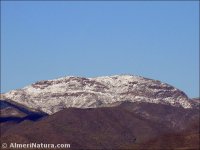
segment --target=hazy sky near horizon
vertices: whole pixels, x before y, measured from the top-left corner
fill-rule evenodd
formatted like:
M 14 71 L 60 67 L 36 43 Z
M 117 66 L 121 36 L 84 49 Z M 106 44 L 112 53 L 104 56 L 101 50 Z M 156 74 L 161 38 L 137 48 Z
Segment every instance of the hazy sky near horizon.
M 68 75 L 90 77 L 120 74 L 133 74 L 163 81 L 172 85 L 182 90 L 190 97 L 199 97 L 199 91 L 199 12 L 198 1 L 189 2 L 173 2 L 167 1 L 163 2 L 159 1 L 150 2 L 125 1 L 127 2 L 117 1 L 108 2 L 102 1 L 96 1 L 92 2 L 88 1 L 67 2 L 59 1 L 36 2 L 32 1 L 26 2 L 4 2 L 1 2 L 1 92 L 6 92 L 10 90 L 24 87 L 24 86 L 40 80 L 52 79 Z

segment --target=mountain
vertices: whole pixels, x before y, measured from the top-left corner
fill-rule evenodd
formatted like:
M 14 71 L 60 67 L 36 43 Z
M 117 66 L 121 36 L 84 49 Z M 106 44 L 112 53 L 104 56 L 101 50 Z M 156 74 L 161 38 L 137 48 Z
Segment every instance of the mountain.
M 192 108 L 200 109 L 200 98 L 192 98 L 194 99 L 190 99 L 190 101 Z
M 26 121 L 24 120 L 34 121 L 38 120 L 43 117 L 48 115 L 42 112 L 37 112 L 32 110 L 27 107 L 25 107 L 21 105 L 16 103 L 12 103 L 0 100 L 0 120 L 1 134 L 3 133 L 14 126 L 21 122 Z
M 144 150 L 151 149 L 161 149 L 165 150 L 174 149 L 199 149 L 199 139 L 200 135 L 199 124 L 199 120 L 200 116 L 199 111 L 199 98 L 192 99 L 188 98 L 186 94 L 180 90 L 168 84 L 159 81 L 138 76 L 126 75 L 116 75 L 114 76 L 108 76 L 92 78 L 74 77 L 70 76 L 56 79 L 36 82 L 21 89 L 13 90 L 7 93 L 1 94 L 0 107 L 1 114 L 0 118 L 1 138 L 1 143 L 32 143 L 59 144 L 64 143 L 70 144 L 70 149 L 140 149 Z
M 108 107 L 117 105 L 124 101 L 137 102 L 143 102 L 160 104 L 164 104 L 179 107 L 188 108 L 192 108 L 193 105 L 190 103 L 189 99 L 185 93 L 174 87 L 168 84 L 159 81 L 146 78 L 138 76 L 128 75 L 117 75 L 113 76 L 108 76 L 92 78 L 74 77 L 72 76 L 60 78 L 53 80 L 40 81 L 25 87 L 21 89 L 11 91 L 7 93 L 1 94 L 1 99 L 11 102 L 17 102 L 17 103 L 25 106 L 37 111 L 41 111 L 49 114 L 53 114 L 65 108 L 71 107 L 82 108 L 87 108 Z
M 115 107 L 91 108 L 82 109 L 80 108 L 67 108 L 34 122 L 29 122 L 25 121 L 20 123 L 2 134 L 1 139 L 1 143 L 9 143 L 13 142 L 18 143 L 29 143 L 33 142 L 40 143 L 70 143 L 70 149 L 143 149 L 161 149 L 165 150 L 174 149 L 199 149 L 199 110 L 195 109 L 185 109 L 181 107 L 174 107 L 170 105 L 138 102 L 133 103 L 131 102 L 123 102 Z
M 1 100 L 0 101 L 0 107 L 1 117 L 5 117 L 5 118 L 9 116 L 10 118 L 10 116 L 15 117 L 22 118 L 32 114 L 42 113 L 43 112 L 38 112 L 29 108 L 19 104 L 15 102 L 8 102 L 4 100 L 5 101 Z

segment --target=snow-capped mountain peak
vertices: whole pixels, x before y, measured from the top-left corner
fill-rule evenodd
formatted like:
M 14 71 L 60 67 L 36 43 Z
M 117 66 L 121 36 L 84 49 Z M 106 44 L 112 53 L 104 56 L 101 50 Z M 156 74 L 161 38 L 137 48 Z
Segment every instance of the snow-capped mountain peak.
M 111 106 L 116 103 L 124 101 L 137 102 L 160 103 L 179 107 L 190 108 L 192 107 L 190 103 L 186 94 L 170 85 L 161 82 L 156 80 L 148 79 L 143 77 L 130 75 L 115 75 L 113 76 L 107 76 L 92 78 L 88 78 L 69 76 L 51 80 L 40 81 L 25 87 L 21 89 L 11 91 L 7 93 L 1 95 L 1 99 L 10 100 L 24 105 L 33 109 L 40 110 L 49 114 L 54 113 L 64 108 L 70 107 L 87 108 L 104 107 Z

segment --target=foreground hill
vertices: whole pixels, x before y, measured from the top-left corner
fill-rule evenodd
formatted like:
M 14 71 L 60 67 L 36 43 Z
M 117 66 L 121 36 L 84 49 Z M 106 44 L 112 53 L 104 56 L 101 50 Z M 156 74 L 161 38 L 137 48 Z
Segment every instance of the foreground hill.
M 26 120 L 35 121 L 47 115 L 48 114 L 46 114 L 42 112 L 37 112 L 33 110 L 29 109 L 29 108 L 19 104 L 15 103 L 12 102 L 12 103 L 0 100 L 0 125 L 1 131 L 0 133 L 2 134 L 7 131 L 7 130 L 20 123 Z
M 199 149 L 198 145 L 199 135 L 199 111 L 196 109 L 185 109 L 181 107 L 174 107 L 169 105 L 145 103 L 136 103 L 124 102 L 114 107 L 81 109 L 79 108 L 68 108 L 49 116 L 47 116 L 40 120 L 34 122 L 24 121 L 7 130 L 1 137 L 1 142 L 11 143 L 9 142 L 24 143 L 28 143 L 32 142 L 41 143 L 67 143 L 71 144 L 71 149 L 145 149 L 187 149 Z

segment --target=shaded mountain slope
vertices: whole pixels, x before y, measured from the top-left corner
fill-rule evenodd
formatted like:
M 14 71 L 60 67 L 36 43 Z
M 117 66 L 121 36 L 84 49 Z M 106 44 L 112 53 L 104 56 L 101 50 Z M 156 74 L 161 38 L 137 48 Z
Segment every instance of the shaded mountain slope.
M 14 102 L 9 102 L 0 100 L 0 120 L 1 134 L 5 132 L 7 130 L 20 123 L 21 122 L 26 121 L 24 120 L 36 121 L 40 119 L 45 116 L 47 116 L 48 115 L 42 112 L 38 112 L 34 111 L 31 109 L 20 104 L 18 104 Z
M 2 142 L 12 142 L 27 143 L 34 142 L 41 143 L 39 142 L 48 143 L 67 143 L 71 144 L 71 149 L 121 149 L 134 149 L 161 148 L 163 144 L 162 143 L 164 140 L 165 145 L 171 145 L 171 148 L 179 148 L 180 146 L 179 142 L 185 142 L 181 144 L 183 147 L 197 147 L 195 139 L 193 137 L 197 138 L 199 128 L 197 125 L 199 114 L 198 110 L 192 109 L 175 108 L 173 107 L 160 104 L 140 103 L 135 103 L 125 102 L 116 107 L 98 108 L 90 108 L 86 109 L 72 108 L 65 109 L 52 115 L 33 123 L 28 121 L 21 122 L 21 123 L 6 131 L 1 138 Z M 178 139 L 178 144 L 172 139 L 176 139 L 176 134 L 184 135 L 182 137 L 187 137 L 189 133 L 194 133 L 192 140 L 193 142 L 186 143 L 186 140 Z M 193 127 L 191 123 L 195 124 Z

